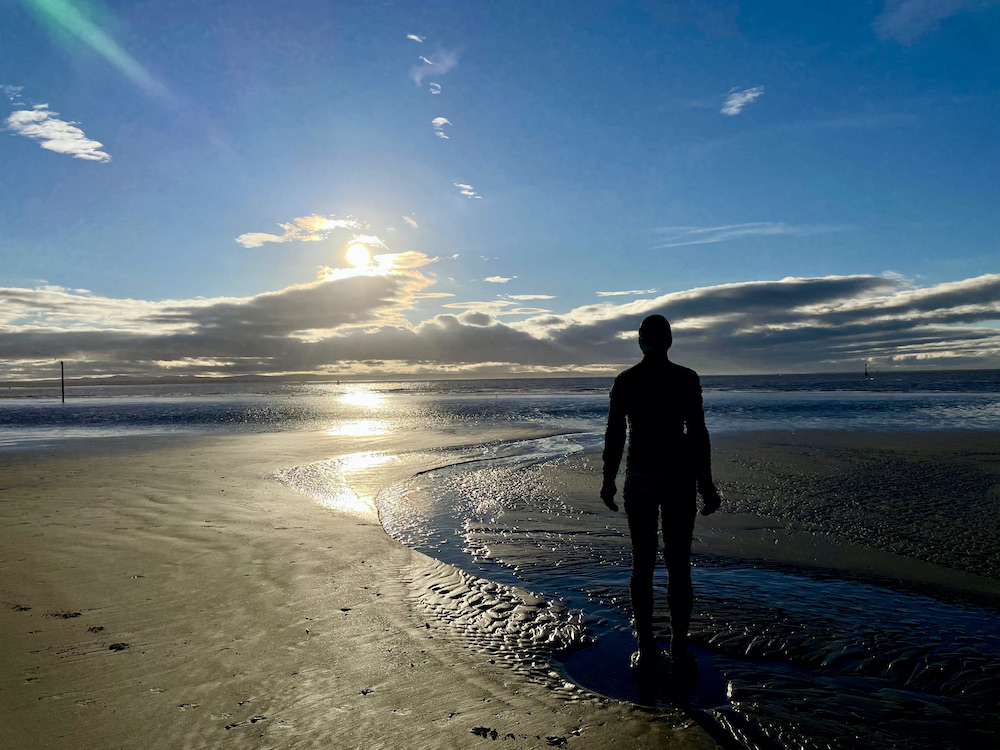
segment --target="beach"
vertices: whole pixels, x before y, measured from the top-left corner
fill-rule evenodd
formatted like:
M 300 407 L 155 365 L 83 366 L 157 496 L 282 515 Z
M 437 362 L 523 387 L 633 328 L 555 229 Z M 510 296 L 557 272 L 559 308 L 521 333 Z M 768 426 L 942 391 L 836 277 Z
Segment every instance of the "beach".
M 0 497 L 2 566 L 0 590 L 0 712 L 4 747 L 34 748 L 405 747 L 471 747 L 499 736 L 507 747 L 536 747 L 554 744 L 608 746 L 625 731 L 640 746 L 713 747 L 692 720 L 672 711 L 654 717 L 634 707 L 565 700 L 451 639 L 447 624 L 417 615 L 410 603 L 410 580 L 432 561 L 389 539 L 373 517 L 329 509 L 269 477 L 277 469 L 359 450 L 359 443 L 301 434 L 107 441 L 66 451 L 6 453 Z
M 696 611 L 692 629 L 706 681 L 716 669 L 729 684 L 702 687 L 701 704 L 622 698 L 627 669 L 605 674 L 586 661 L 624 638 L 621 566 L 604 561 L 614 583 L 585 590 L 598 614 L 575 618 L 570 584 L 557 607 L 543 591 L 555 570 L 573 580 L 573 560 L 553 541 L 550 555 L 527 553 L 511 535 L 479 555 L 517 571 L 522 585 L 497 584 L 389 537 L 374 511 L 403 486 L 411 508 L 421 508 L 419 486 L 477 460 L 482 447 L 546 440 L 544 431 L 524 426 L 495 431 L 473 446 L 464 432 L 430 431 L 350 438 L 315 432 L 80 441 L 69 447 L 4 452 L 0 494 L 0 720 L 5 746 L 29 748 L 374 747 L 670 747 L 787 747 L 768 727 L 795 734 L 798 711 L 788 701 L 811 690 L 759 663 L 784 656 L 797 669 L 809 668 L 808 648 L 779 631 L 787 618 L 740 620 L 740 603 L 727 593 L 727 571 L 736 568 L 744 586 L 758 576 L 794 575 L 853 582 L 856 590 L 890 582 L 888 589 L 996 612 L 1000 585 L 995 569 L 1000 478 L 1000 439 L 993 433 L 760 432 L 724 435 L 715 440 L 715 472 L 728 500 L 723 513 L 698 521 L 695 545 Z M 888 712 L 904 734 L 951 735 L 944 747 L 975 747 L 997 739 L 977 706 L 995 698 L 995 637 L 987 631 L 979 678 L 969 675 L 956 705 L 945 675 L 936 683 L 882 670 L 896 691 L 912 691 L 892 705 L 846 693 L 844 711 L 871 717 L 874 747 Z M 504 521 L 513 526 L 546 520 L 545 534 L 572 536 L 572 517 L 620 528 L 624 517 L 607 515 L 591 490 L 597 475 L 592 450 L 538 464 L 539 487 L 578 515 L 554 516 L 550 507 L 506 507 Z M 957 499 L 976 503 L 980 523 L 965 530 L 970 542 L 965 552 L 946 521 Z M 492 486 L 465 469 L 460 476 L 486 494 L 504 492 L 506 480 L 492 464 Z M 872 607 L 869 594 L 843 594 L 843 609 Z M 854 664 L 844 680 L 869 680 L 872 674 Z M 804 640 L 840 649 L 837 634 Z M 782 583 L 771 583 L 755 595 L 782 597 Z M 919 688 L 932 697 L 914 709 L 911 692 Z M 752 688 L 765 672 L 772 686 L 765 694 Z M 824 604 L 809 600 L 818 621 L 825 619 Z M 885 652 L 909 647 L 889 640 Z M 877 525 L 866 514 L 892 521 Z M 815 668 L 828 656 L 814 653 Z

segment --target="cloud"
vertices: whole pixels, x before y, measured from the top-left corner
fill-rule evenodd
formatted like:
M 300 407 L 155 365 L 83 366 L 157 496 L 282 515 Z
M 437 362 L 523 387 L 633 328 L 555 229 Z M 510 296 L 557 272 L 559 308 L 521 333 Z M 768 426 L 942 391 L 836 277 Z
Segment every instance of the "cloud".
M 443 139 L 449 139 L 449 136 L 442 131 L 445 125 L 451 126 L 451 123 L 445 117 L 435 117 L 431 123 L 437 136 Z
M 859 368 L 866 361 L 881 367 L 1000 367 L 1000 273 L 921 287 L 894 278 L 866 275 L 796 278 L 717 285 L 624 302 L 603 301 L 556 314 L 539 308 L 525 308 L 508 299 L 446 303 L 450 311 L 413 324 L 406 319 L 432 282 L 418 268 L 435 260 L 417 254 L 370 269 L 342 269 L 345 275 L 247 297 L 157 301 L 109 298 L 61 287 L 0 288 L 0 378 L 25 378 L 50 373 L 52 360 L 67 360 L 75 374 L 162 374 L 375 373 L 403 375 L 445 373 L 615 372 L 639 357 L 634 335 L 643 317 L 656 312 L 670 318 L 675 332 L 674 359 L 705 373 L 834 371 Z M 512 323 L 503 319 L 530 316 Z
M 459 188 L 460 194 L 471 199 L 481 199 L 482 197 L 471 185 L 464 183 L 454 183 L 455 187 Z
M 484 279 L 485 282 L 503 284 L 507 283 L 513 279 L 518 277 L 515 276 L 511 277 L 491 276 Z
M 881 40 L 892 40 L 905 44 L 911 44 L 928 32 L 936 30 L 940 22 L 959 13 L 986 9 L 1000 4 L 997 0 L 886 0 L 881 12 L 871 25 Z
M 595 294 L 600 297 L 631 296 L 654 294 L 659 291 L 656 289 L 646 289 L 644 290 L 610 291 L 599 291 Z
M 751 88 L 740 91 L 734 88 L 729 93 L 720 112 L 725 115 L 730 116 L 734 116 L 739 115 L 746 106 L 760 97 L 764 94 L 764 86 L 756 86 Z
M 422 81 L 429 75 L 442 76 L 454 69 L 458 63 L 458 53 L 450 50 L 441 50 L 430 57 L 419 55 L 420 64 L 412 67 L 410 71 L 410 77 L 418 85 L 422 85 Z
M 442 307 L 449 309 L 454 309 L 463 310 L 470 314 L 497 316 L 502 315 L 506 309 L 514 305 L 513 301 L 498 299 L 497 300 L 483 301 L 457 302 L 443 304 Z
M 419 224 L 412 217 L 406 216 L 402 216 L 403 220 L 409 225 L 414 228 L 418 228 Z
M 338 219 L 316 215 L 312 215 L 294 219 L 290 222 L 278 224 L 284 231 L 282 235 L 255 232 L 242 234 L 236 238 L 236 242 L 246 248 L 253 248 L 260 247 L 266 243 L 281 243 L 293 241 L 319 241 L 327 238 L 332 231 L 338 229 L 356 229 L 360 227 L 359 223 L 351 217 L 343 219 Z
M 423 43 L 425 41 L 426 37 L 419 36 L 415 34 L 407 34 L 406 38 L 414 41 L 419 43 Z
M 24 87 L 22 86 L 4 85 L 0 85 L 0 91 L 12 104 L 19 105 L 21 104 L 21 93 Z
M 441 93 L 442 89 L 441 85 L 437 83 L 433 82 L 429 82 L 428 87 L 431 94 L 437 95 Z
M 422 267 L 439 261 L 440 257 L 430 257 L 423 253 L 414 251 L 407 251 L 399 253 L 374 256 L 373 261 L 377 264 L 381 262 L 386 264 L 386 271 L 402 269 L 413 269 Z
M 79 123 L 65 121 L 58 118 L 59 113 L 49 110 L 47 104 L 38 104 L 30 110 L 16 110 L 5 121 L 8 129 L 14 133 L 38 141 L 42 148 L 58 153 L 70 155 L 75 158 L 100 162 L 109 162 L 112 156 L 101 150 L 103 144 L 87 137 L 81 129 L 75 126 Z
M 522 294 L 518 295 L 506 295 L 510 299 L 520 301 L 543 300 L 554 299 L 555 295 L 535 294 Z
M 844 227 L 828 225 L 790 225 L 783 222 L 753 222 L 747 223 L 714 227 L 672 226 L 657 228 L 653 230 L 660 238 L 654 243 L 654 247 L 660 249 L 693 245 L 714 243 L 757 236 L 810 236 L 843 230 Z

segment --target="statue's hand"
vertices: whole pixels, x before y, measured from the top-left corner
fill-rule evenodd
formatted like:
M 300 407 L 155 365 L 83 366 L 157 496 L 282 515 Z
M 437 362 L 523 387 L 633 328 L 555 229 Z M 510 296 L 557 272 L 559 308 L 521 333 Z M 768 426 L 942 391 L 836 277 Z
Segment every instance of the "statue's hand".
M 616 513 L 619 509 L 617 504 L 614 500 L 617 490 L 615 483 L 611 480 L 605 480 L 600 493 L 601 498 L 607 508 Z
M 722 497 L 712 481 L 704 484 L 699 483 L 699 491 L 703 500 L 702 508 L 700 512 L 702 516 L 707 516 L 716 512 L 721 505 Z

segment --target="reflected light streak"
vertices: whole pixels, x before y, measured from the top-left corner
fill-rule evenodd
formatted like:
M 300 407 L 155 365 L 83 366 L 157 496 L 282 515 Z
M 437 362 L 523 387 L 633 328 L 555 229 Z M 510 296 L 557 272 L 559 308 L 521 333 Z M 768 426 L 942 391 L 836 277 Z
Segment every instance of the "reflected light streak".
M 357 471 L 371 468 L 385 464 L 395 460 L 397 458 L 391 454 L 384 452 L 360 452 L 341 457 L 338 461 L 340 468 L 344 471 Z
M 340 398 L 341 402 L 346 405 L 374 409 L 382 408 L 386 399 L 385 395 L 380 393 L 369 391 L 354 391 L 343 394 Z
M 346 436 L 357 437 L 374 436 L 387 434 L 390 430 L 390 426 L 388 422 L 383 420 L 369 419 L 347 421 L 329 429 L 328 434 L 332 436 Z

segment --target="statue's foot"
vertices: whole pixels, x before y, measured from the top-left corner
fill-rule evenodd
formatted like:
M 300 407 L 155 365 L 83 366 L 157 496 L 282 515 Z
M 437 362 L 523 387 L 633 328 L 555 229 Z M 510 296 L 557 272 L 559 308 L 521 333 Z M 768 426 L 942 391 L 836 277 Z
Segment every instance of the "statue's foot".
M 635 670 L 647 670 L 659 666 L 661 655 L 660 650 L 653 639 L 640 639 L 638 650 L 631 655 L 630 662 L 631 668 Z
M 671 649 L 671 660 L 672 670 L 675 676 L 693 680 L 697 677 L 698 665 L 696 657 L 685 648 L 680 648 L 676 649 Z

